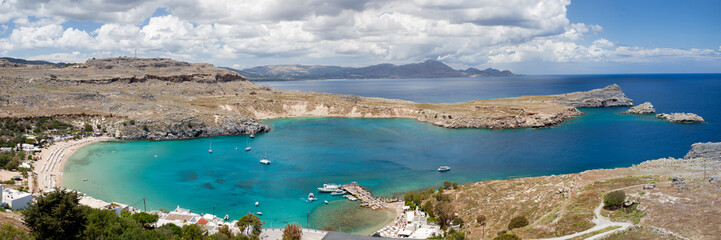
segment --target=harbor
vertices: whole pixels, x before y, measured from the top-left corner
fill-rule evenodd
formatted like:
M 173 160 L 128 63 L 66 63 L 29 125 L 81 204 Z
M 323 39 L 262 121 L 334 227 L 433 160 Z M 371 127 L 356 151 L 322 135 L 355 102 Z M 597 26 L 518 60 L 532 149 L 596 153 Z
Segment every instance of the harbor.
M 353 183 L 341 185 L 341 189 L 347 192 L 354 197 L 361 201 L 360 206 L 369 208 L 373 210 L 381 209 L 386 208 L 390 208 L 393 203 L 401 202 L 401 200 L 397 198 L 383 198 L 374 196 L 367 190 L 357 183 L 355 182 L 351 182 Z M 353 200 L 350 197 L 349 200 Z

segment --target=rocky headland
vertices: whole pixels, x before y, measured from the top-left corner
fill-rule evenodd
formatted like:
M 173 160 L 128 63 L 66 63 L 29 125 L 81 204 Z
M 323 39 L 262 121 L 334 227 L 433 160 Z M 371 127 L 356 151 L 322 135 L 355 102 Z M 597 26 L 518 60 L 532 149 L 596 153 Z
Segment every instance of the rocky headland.
M 721 142 L 709 142 L 705 143 L 696 143 L 691 146 L 691 150 L 685 155 L 684 159 L 704 158 L 718 161 L 721 160 Z
M 656 114 L 656 118 L 663 119 L 664 119 L 669 122 L 674 123 L 702 123 L 706 121 L 701 117 L 693 113 L 673 113 L 665 114 L 667 113 Z
M 623 113 L 627 114 L 653 114 L 657 113 L 653 105 L 649 102 L 645 102 L 643 103 L 632 107 L 628 110 Z
M 596 89 L 584 92 L 576 92 L 555 96 L 554 102 L 562 105 L 583 108 L 608 107 L 632 106 L 634 101 L 626 96 L 617 84 L 612 84 L 614 85 L 607 86 L 601 89 Z
M 417 103 L 409 101 L 312 92 L 286 91 L 252 83 L 238 73 L 207 64 L 181 62 L 163 58 L 123 58 L 91 59 L 82 64 L 54 65 L 27 65 L 11 62 L 0 67 L 0 82 L 6 87 L 0 90 L 0 117 L 29 117 L 52 116 L 61 117 L 78 126 L 89 124 L 96 130 L 102 130 L 122 139 L 168 140 L 223 135 L 248 134 L 269 131 L 269 127 L 257 120 L 277 118 L 310 117 L 409 118 L 447 128 L 483 128 L 496 129 L 549 127 L 582 114 L 576 107 L 607 107 L 632 105 L 632 100 L 626 97 L 619 86 L 615 85 L 589 91 L 547 96 L 526 96 L 510 98 L 478 100 L 460 103 Z

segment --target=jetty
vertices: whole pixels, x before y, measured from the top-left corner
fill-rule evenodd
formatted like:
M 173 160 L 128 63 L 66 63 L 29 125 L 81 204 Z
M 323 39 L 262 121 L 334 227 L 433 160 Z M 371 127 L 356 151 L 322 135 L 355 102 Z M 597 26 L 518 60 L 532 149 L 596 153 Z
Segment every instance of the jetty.
M 397 198 L 382 198 L 373 196 L 370 192 L 355 182 L 350 183 L 342 185 L 341 188 L 361 201 L 361 207 L 366 207 L 375 210 L 385 208 L 389 208 L 391 204 L 396 202 L 400 202 L 401 200 Z

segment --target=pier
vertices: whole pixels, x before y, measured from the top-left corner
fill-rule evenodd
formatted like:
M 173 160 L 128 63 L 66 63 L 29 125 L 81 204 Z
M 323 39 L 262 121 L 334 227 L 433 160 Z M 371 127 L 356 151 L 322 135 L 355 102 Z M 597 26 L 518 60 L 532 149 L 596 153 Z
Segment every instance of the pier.
M 400 202 L 402 200 L 395 198 L 382 198 L 373 196 L 370 192 L 355 182 L 351 183 L 342 185 L 341 188 L 361 201 L 361 207 L 366 207 L 375 210 L 385 208 L 390 208 L 391 204 L 396 202 Z

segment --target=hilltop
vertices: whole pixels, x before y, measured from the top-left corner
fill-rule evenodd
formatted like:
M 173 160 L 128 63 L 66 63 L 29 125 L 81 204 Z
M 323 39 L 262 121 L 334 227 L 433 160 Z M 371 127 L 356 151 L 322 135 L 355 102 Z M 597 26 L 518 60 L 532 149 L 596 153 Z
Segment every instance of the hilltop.
M 0 64 L 0 83 L 7 87 L 0 89 L 0 117 L 13 118 L 56 117 L 79 127 L 89 124 L 96 131 L 104 131 L 117 138 L 162 140 L 224 135 L 247 134 L 270 131 L 270 127 L 258 121 L 264 119 L 298 117 L 408 118 L 447 128 L 482 128 L 499 129 L 553 126 L 582 113 L 575 107 L 631 106 L 632 101 L 626 97 L 618 86 L 564 95 L 528 96 L 500 99 L 489 99 L 458 103 L 418 103 L 402 100 L 364 97 L 349 95 L 279 90 L 250 82 L 240 74 L 208 64 L 182 62 L 164 58 L 125 58 L 91 59 L 84 63 L 62 66 L 48 65 Z
M 311 65 L 278 65 L 262 66 L 240 70 L 230 69 L 248 77 L 251 80 L 293 80 L 316 79 L 362 79 L 385 78 L 439 78 L 462 77 L 487 77 L 514 76 L 514 74 L 507 70 L 502 71 L 491 68 L 481 70 L 474 68 L 469 68 L 465 70 L 456 70 L 439 61 L 431 60 L 427 60 L 423 62 L 402 65 L 386 64 L 381 64 L 358 68 L 333 66 Z

